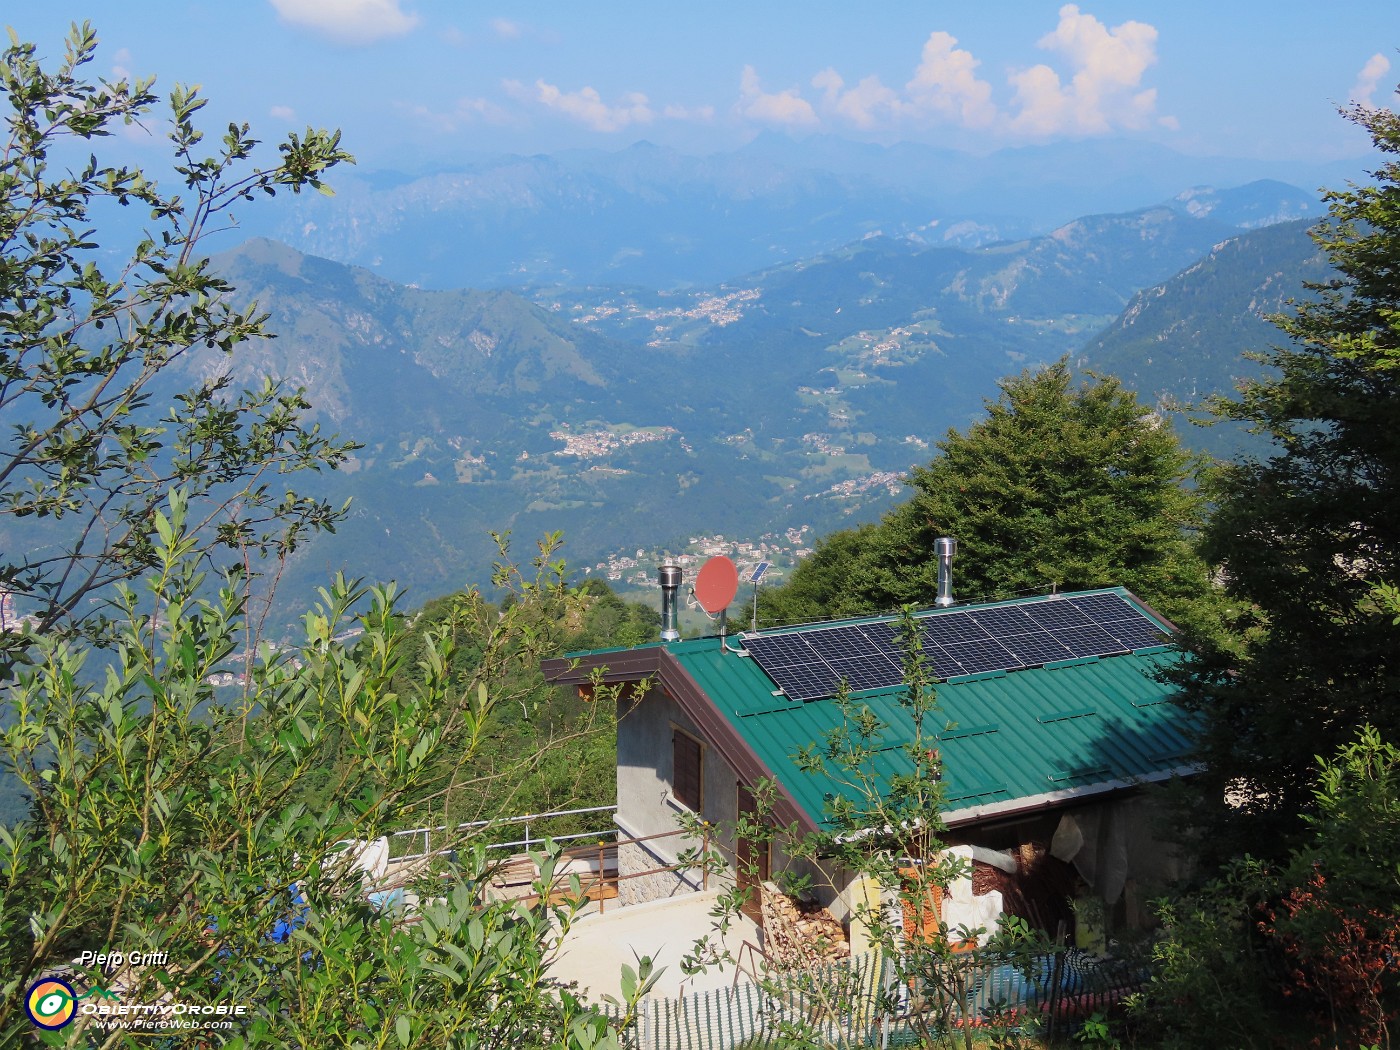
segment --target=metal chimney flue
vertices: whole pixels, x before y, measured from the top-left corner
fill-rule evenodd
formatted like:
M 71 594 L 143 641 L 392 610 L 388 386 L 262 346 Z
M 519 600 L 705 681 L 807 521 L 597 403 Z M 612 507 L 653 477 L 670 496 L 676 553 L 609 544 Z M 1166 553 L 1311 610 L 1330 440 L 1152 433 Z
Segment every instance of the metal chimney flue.
M 682 568 L 672 560 L 668 560 L 658 567 L 658 578 L 662 591 L 662 626 L 661 637 L 662 641 L 676 641 L 680 639 L 678 624 L 679 594 L 683 578 Z
M 956 538 L 948 537 L 940 537 L 935 540 L 935 551 L 937 558 L 937 594 L 935 605 L 940 608 L 951 607 L 955 603 L 952 594 L 952 575 L 951 564 L 957 548 Z

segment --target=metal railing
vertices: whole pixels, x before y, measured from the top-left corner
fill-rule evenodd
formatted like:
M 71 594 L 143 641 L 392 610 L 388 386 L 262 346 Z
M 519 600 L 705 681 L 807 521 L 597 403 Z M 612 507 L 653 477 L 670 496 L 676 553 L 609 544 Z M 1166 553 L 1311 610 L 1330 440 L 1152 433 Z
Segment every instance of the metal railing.
M 617 812 L 616 804 L 548 812 L 448 825 L 410 829 L 389 833 L 389 865 L 401 877 L 406 867 L 413 868 L 416 863 L 451 853 L 463 837 L 475 830 L 506 825 L 522 825 L 523 838 L 484 844 L 487 850 L 527 850 L 550 841 L 560 843 L 587 839 L 596 844 L 596 875 L 582 880 L 586 895 L 596 891 L 599 913 L 603 912 L 608 888 L 615 895 L 620 883 L 666 872 L 680 873 L 700 869 L 700 891 L 708 890 L 712 865 L 710 861 L 712 830 L 707 823 L 700 833 L 700 852 L 694 859 L 625 874 L 615 870 L 618 847 L 680 836 L 694 838 L 692 831 L 681 829 L 635 838 L 620 838 L 616 825 L 604 829 L 560 835 L 532 835 L 532 825 L 555 818 Z M 564 852 L 571 859 L 594 860 L 595 849 L 574 847 Z M 420 847 L 415 851 L 397 852 L 399 842 Z M 568 874 L 560 872 L 553 879 L 556 885 L 566 882 Z M 606 862 L 609 854 L 614 858 L 614 868 L 609 872 Z
M 605 912 L 607 897 L 616 895 L 621 883 L 662 873 L 680 873 L 700 867 L 700 892 L 708 891 L 710 868 L 708 861 L 711 840 L 710 829 L 707 824 L 702 831 L 701 854 L 695 862 L 677 863 L 624 874 L 614 869 L 610 874 L 605 865 L 606 846 L 600 842 L 597 851 L 597 876 L 580 879 L 580 890 L 597 901 L 599 915 Z M 637 838 L 617 839 L 612 848 L 616 851 L 619 847 L 679 836 L 692 837 L 692 833 L 686 829 L 671 831 Z M 554 888 L 567 883 L 570 874 L 556 872 L 551 894 L 562 892 Z M 587 849 L 573 849 L 565 853 L 577 859 L 593 859 Z M 613 894 L 607 892 L 611 887 Z
M 458 824 L 402 830 L 388 834 L 391 861 L 419 860 L 449 852 L 460 838 L 474 830 L 507 825 L 523 825 L 523 837 L 509 841 L 486 843 L 485 848 L 489 850 L 508 849 L 528 849 L 544 845 L 548 841 L 563 842 L 585 839 L 597 841 L 616 841 L 618 829 L 612 826 L 598 830 L 561 835 L 532 835 L 531 824 L 554 818 L 600 813 L 614 813 L 618 807 L 614 805 L 590 807 L 468 822 Z M 421 849 L 398 852 L 397 847 L 400 842 L 421 845 Z M 446 837 L 447 843 L 433 849 L 434 837 L 440 840 Z M 419 843 L 412 843 L 413 837 L 419 837 Z

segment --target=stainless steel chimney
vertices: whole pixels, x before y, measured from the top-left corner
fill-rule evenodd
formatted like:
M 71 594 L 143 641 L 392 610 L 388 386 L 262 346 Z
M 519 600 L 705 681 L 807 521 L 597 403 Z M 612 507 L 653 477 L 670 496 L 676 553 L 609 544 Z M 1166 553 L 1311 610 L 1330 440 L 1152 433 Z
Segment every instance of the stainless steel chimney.
M 666 641 L 675 641 L 680 639 L 678 624 L 679 593 L 683 577 L 681 567 L 669 559 L 658 568 L 658 578 L 662 591 L 662 623 L 661 640 Z
M 937 570 L 937 594 L 935 605 L 939 608 L 953 606 L 951 564 L 957 548 L 956 538 L 948 537 L 940 537 L 935 540 L 935 551 L 938 559 Z

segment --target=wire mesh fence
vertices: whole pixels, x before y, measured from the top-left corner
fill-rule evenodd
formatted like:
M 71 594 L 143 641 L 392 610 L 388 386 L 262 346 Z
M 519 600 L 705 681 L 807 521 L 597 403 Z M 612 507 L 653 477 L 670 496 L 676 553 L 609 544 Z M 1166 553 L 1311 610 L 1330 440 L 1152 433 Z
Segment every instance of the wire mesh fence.
M 900 1047 L 919 1043 L 929 1032 L 946 1033 L 951 1027 L 995 1025 L 1053 1030 L 1108 1009 L 1142 986 L 1146 975 L 1139 966 L 1068 948 L 1014 958 L 991 952 L 969 953 L 937 965 L 896 967 L 889 959 L 872 954 L 815 969 L 764 973 L 731 986 L 671 999 L 645 1000 L 622 1040 L 636 1050 L 775 1050 L 796 1045 Z

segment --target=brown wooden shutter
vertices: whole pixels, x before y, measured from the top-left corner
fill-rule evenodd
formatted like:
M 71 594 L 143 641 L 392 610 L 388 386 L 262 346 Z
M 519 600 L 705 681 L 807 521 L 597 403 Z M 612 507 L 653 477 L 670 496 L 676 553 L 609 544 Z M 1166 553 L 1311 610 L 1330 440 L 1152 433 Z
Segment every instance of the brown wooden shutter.
M 673 796 L 677 801 L 698 813 L 701 809 L 702 797 L 702 778 L 701 774 L 702 750 L 700 743 L 679 730 L 674 730 L 673 735 Z

